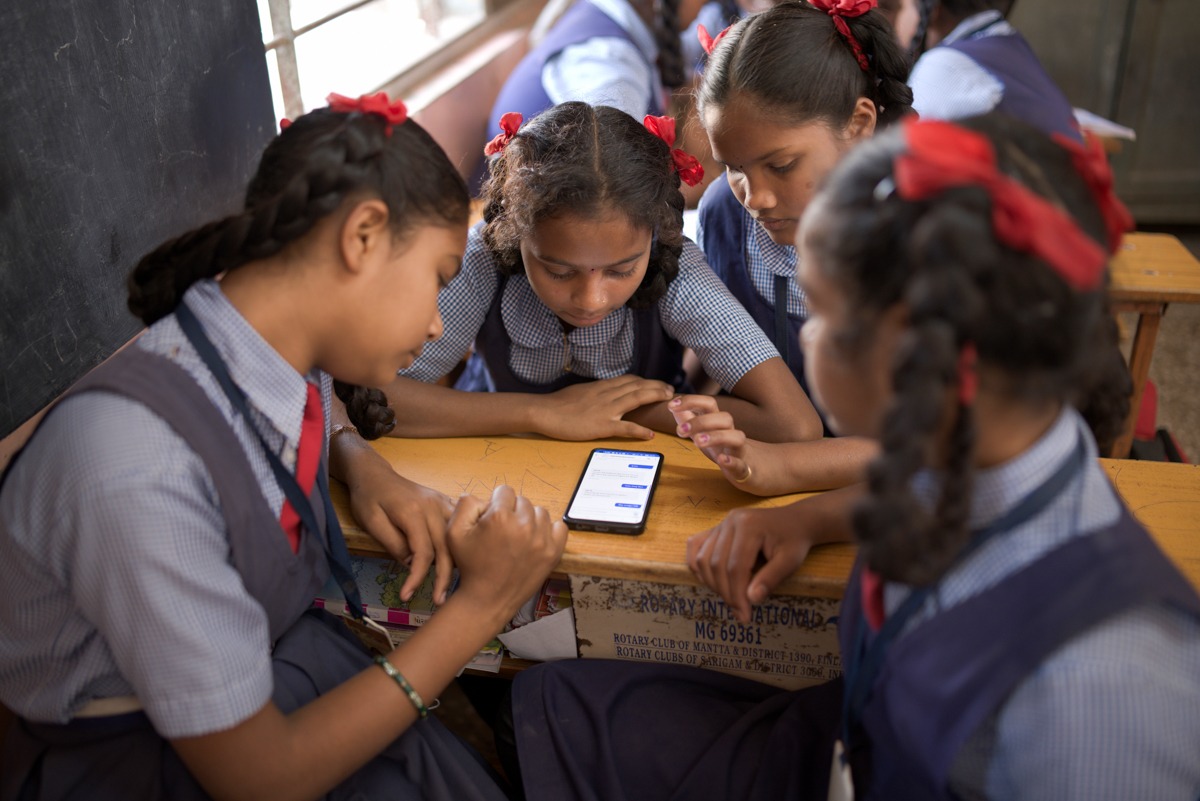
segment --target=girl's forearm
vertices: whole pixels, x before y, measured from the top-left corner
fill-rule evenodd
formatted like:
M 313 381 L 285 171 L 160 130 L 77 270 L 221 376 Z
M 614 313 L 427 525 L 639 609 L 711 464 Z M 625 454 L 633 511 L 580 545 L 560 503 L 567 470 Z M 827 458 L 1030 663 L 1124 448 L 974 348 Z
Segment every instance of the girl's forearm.
M 430 437 L 481 436 L 538 432 L 536 409 L 540 402 L 539 396 L 522 393 L 498 393 L 466 392 L 399 376 L 386 390 L 390 405 L 396 414 L 396 425 L 390 435 L 401 437 Z
M 805 492 L 835 489 L 865 481 L 867 464 L 879 453 L 878 443 L 873 440 L 860 437 L 824 438 L 803 442 L 761 443 L 768 457 L 774 460 L 780 484 L 786 492 Z

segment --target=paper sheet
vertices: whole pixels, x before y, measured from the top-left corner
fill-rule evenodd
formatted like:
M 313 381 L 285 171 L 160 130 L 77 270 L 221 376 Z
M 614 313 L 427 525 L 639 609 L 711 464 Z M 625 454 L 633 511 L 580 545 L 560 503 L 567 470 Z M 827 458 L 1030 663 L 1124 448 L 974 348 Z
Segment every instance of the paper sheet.
M 548 661 L 577 657 L 577 652 L 574 610 L 567 608 L 529 624 L 505 633 L 500 634 L 499 638 L 512 655 L 519 658 L 542 661 Z

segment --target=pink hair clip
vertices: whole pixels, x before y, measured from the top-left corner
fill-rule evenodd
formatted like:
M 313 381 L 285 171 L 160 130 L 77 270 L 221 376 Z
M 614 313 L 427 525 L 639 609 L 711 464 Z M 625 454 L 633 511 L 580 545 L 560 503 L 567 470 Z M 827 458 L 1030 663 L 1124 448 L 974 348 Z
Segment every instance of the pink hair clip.
M 509 112 L 502 115 L 499 122 L 502 132 L 487 143 L 484 150 L 485 156 L 491 156 L 501 152 L 514 137 L 523 122 L 523 115 L 517 112 Z
M 347 113 L 356 112 L 377 114 L 383 117 L 387 122 L 386 133 L 390 135 L 394 126 L 402 124 L 406 121 L 408 115 L 406 105 L 401 100 L 391 101 L 386 93 L 382 91 L 373 94 L 363 95 L 356 99 L 332 93 L 327 98 L 330 109 L 336 112 Z
M 728 32 L 732 26 L 727 27 L 721 31 L 714 37 L 711 36 L 704 25 L 700 24 L 697 28 L 697 36 L 700 43 L 706 54 L 711 55 L 713 51 L 721 40 Z
M 671 150 L 671 155 L 674 168 L 683 182 L 689 186 L 696 186 L 703 178 L 704 172 L 702 166 L 696 158 L 682 150 L 673 148 L 676 136 L 676 123 L 672 117 L 647 115 L 644 119 L 644 126 L 653 134 L 666 143 Z

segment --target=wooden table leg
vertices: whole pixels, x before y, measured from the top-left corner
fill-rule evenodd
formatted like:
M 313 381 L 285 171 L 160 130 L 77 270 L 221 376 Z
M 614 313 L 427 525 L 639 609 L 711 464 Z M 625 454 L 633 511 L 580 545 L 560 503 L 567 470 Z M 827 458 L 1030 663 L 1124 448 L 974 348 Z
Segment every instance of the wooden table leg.
M 1139 316 L 1132 346 L 1129 367 L 1133 385 L 1133 392 L 1129 414 L 1123 433 L 1115 442 L 1110 453 L 1111 458 L 1128 458 L 1145 385 L 1148 378 L 1149 368 L 1157 334 L 1165 305 L 1158 309 L 1157 313 L 1143 311 Z

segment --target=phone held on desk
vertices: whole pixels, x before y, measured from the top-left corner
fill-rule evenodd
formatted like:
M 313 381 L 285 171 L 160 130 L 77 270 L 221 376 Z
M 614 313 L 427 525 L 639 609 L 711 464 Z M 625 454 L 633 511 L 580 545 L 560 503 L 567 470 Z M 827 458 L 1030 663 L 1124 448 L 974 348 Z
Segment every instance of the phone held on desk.
M 664 457 L 661 453 L 597 448 L 591 452 L 563 519 L 570 529 L 581 531 L 609 532 L 632 535 L 641 534 L 645 528 L 649 507 L 656 488 Z

